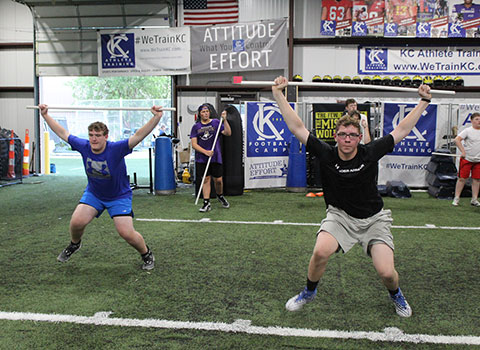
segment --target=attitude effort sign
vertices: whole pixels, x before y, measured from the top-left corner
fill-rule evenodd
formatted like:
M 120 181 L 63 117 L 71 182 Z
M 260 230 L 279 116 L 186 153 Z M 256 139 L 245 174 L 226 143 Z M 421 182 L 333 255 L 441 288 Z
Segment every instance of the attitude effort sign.
M 204 27 L 191 27 L 191 39 L 192 73 L 207 73 L 230 72 L 261 70 L 283 69 L 287 67 L 287 28 L 285 20 L 270 20 L 258 22 L 240 23 L 231 25 Z

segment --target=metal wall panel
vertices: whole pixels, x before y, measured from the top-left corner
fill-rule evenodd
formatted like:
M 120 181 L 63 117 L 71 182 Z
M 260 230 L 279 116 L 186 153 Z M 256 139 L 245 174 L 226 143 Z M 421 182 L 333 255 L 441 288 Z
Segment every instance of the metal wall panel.
M 289 11 L 289 0 L 239 0 L 239 22 L 246 22 L 262 20 L 267 19 L 279 19 L 283 18 L 288 17 Z
M 32 8 L 36 24 L 36 49 L 37 60 L 36 75 L 41 76 L 58 76 L 71 75 L 80 76 L 97 75 L 97 29 L 110 29 L 114 30 L 143 27 L 165 27 L 169 25 L 169 6 L 164 0 L 154 3 L 133 5 L 113 4 L 107 5 L 47 6 L 36 6 Z

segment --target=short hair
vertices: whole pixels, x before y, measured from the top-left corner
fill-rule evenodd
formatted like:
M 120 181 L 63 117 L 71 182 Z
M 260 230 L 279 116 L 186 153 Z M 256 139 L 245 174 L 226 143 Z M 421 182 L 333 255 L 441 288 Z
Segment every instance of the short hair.
M 336 131 L 337 133 L 341 125 L 342 126 L 347 127 L 351 125 L 358 129 L 358 132 L 361 133 L 361 130 L 359 121 L 349 115 L 344 115 L 344 116 L 340 118 L 337 121 L 336 128 L 335 132 Z
M 347 114 L 351 117 L 353 117 L 358 116 L 358 120 L 361 120 L 361 115 L 360 111 L 356 110 L 353 110 Z
M 351 98 L 349 100 L 348 98 L 345 102 L 345 106 L 349 106 L 348 105 L 353 103 L 357 103 L 355 99 Z
M 88 130 L 89 132 L 91 131 L 102 132 L 104 136 L 108 135 L 109 132 L 108 127 L 102 122 L 98 121 L 92 123 L 88 126 Z
M 470 118 L 471 120 L 477 117 L 480 117 L 480 113 L 478 112 L 476 112 L 472 114 Z

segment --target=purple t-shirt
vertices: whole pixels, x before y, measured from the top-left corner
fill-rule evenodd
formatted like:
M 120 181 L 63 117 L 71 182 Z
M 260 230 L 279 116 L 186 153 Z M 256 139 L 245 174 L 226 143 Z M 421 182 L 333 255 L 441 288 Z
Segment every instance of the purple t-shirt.
M 78 151 L 82 157 L 88 181 L 86 190 L 92 193 L 100 200 L 107 201 L 131 197 L 132 193 L 129 182 L 124 157 L 132 152 L 128 145 L 128 139 L 116 142 L 107 141 L 105 150 L 100 154 L 96 154 L 92 152 L 90 144 L 88 140 L 69 135 L 68 142 L 72 147 L 72 149 Z
M 469 8 L 465 7 L 465 5 L 463 4 L 456 4 L 458 5 L 454 5 L 454 9 L 453 12 L 459 14 L 459 13 L 463 14 L 463 21 L 478 18 L 480 17 L 480 5 L 476 4 L 471 4 L 473 5 Z
M 211 150 L 220 121 L 219 119 L 213 119 L 207 124 L 203 124 L 200 122 L 195 123 L 191 129 L 190 138 L 197 138 L 197 144 L 203 148 L 207 150 Z M 218 137 L 212 158 L 210 162 L 218 163 L 222 164 L 222 159 L 220 143 Z M 200 152 L 195 152 L 196 156 L 196 162 L 201 163 L 208 163 L 208 157 Z M 220 132 L 224 131 L 224 126 L 222 122 Z

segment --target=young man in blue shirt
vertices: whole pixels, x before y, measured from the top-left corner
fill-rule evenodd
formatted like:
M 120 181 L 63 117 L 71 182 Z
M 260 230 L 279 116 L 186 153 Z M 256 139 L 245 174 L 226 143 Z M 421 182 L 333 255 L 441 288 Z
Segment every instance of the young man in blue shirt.
M 132 193 L 128 179 L 124 157 L 131 153 L 134 147 L 142 141 L 155 127 L 159 122 L 163 114 L 160 106 L 153 106 L 151 110 L 153 117 L 133 135 L 127 139 L 116 142 L 108 141 L 108 128 L 103 122 L 96 122 L 89 125 L 88 130 L 89 140 L 79 138 L 71 134 L 48 114 L 48 106 L 40 103 L 39 108 L 42 116 L 54 133 L 71 145 L 72 149 L 77 151 L 81 154 L 87 177 L 88 183 L 84 193 L 72 215 L 70 222 L 71 243 L 60 254 L 56 259 L 61 262 L 66 262 L 81 246 L 81 239 L 86 227 L 95 217 L 99 217 L 106 208 L 113 221 L 116 229 L 120 236 L 124 239 L 141 254 L 143 261 L 142 269 L 149 270 L 154 268 L 154 255 L 145 243 L 142 235 L 135 230 L 133 226 Z

